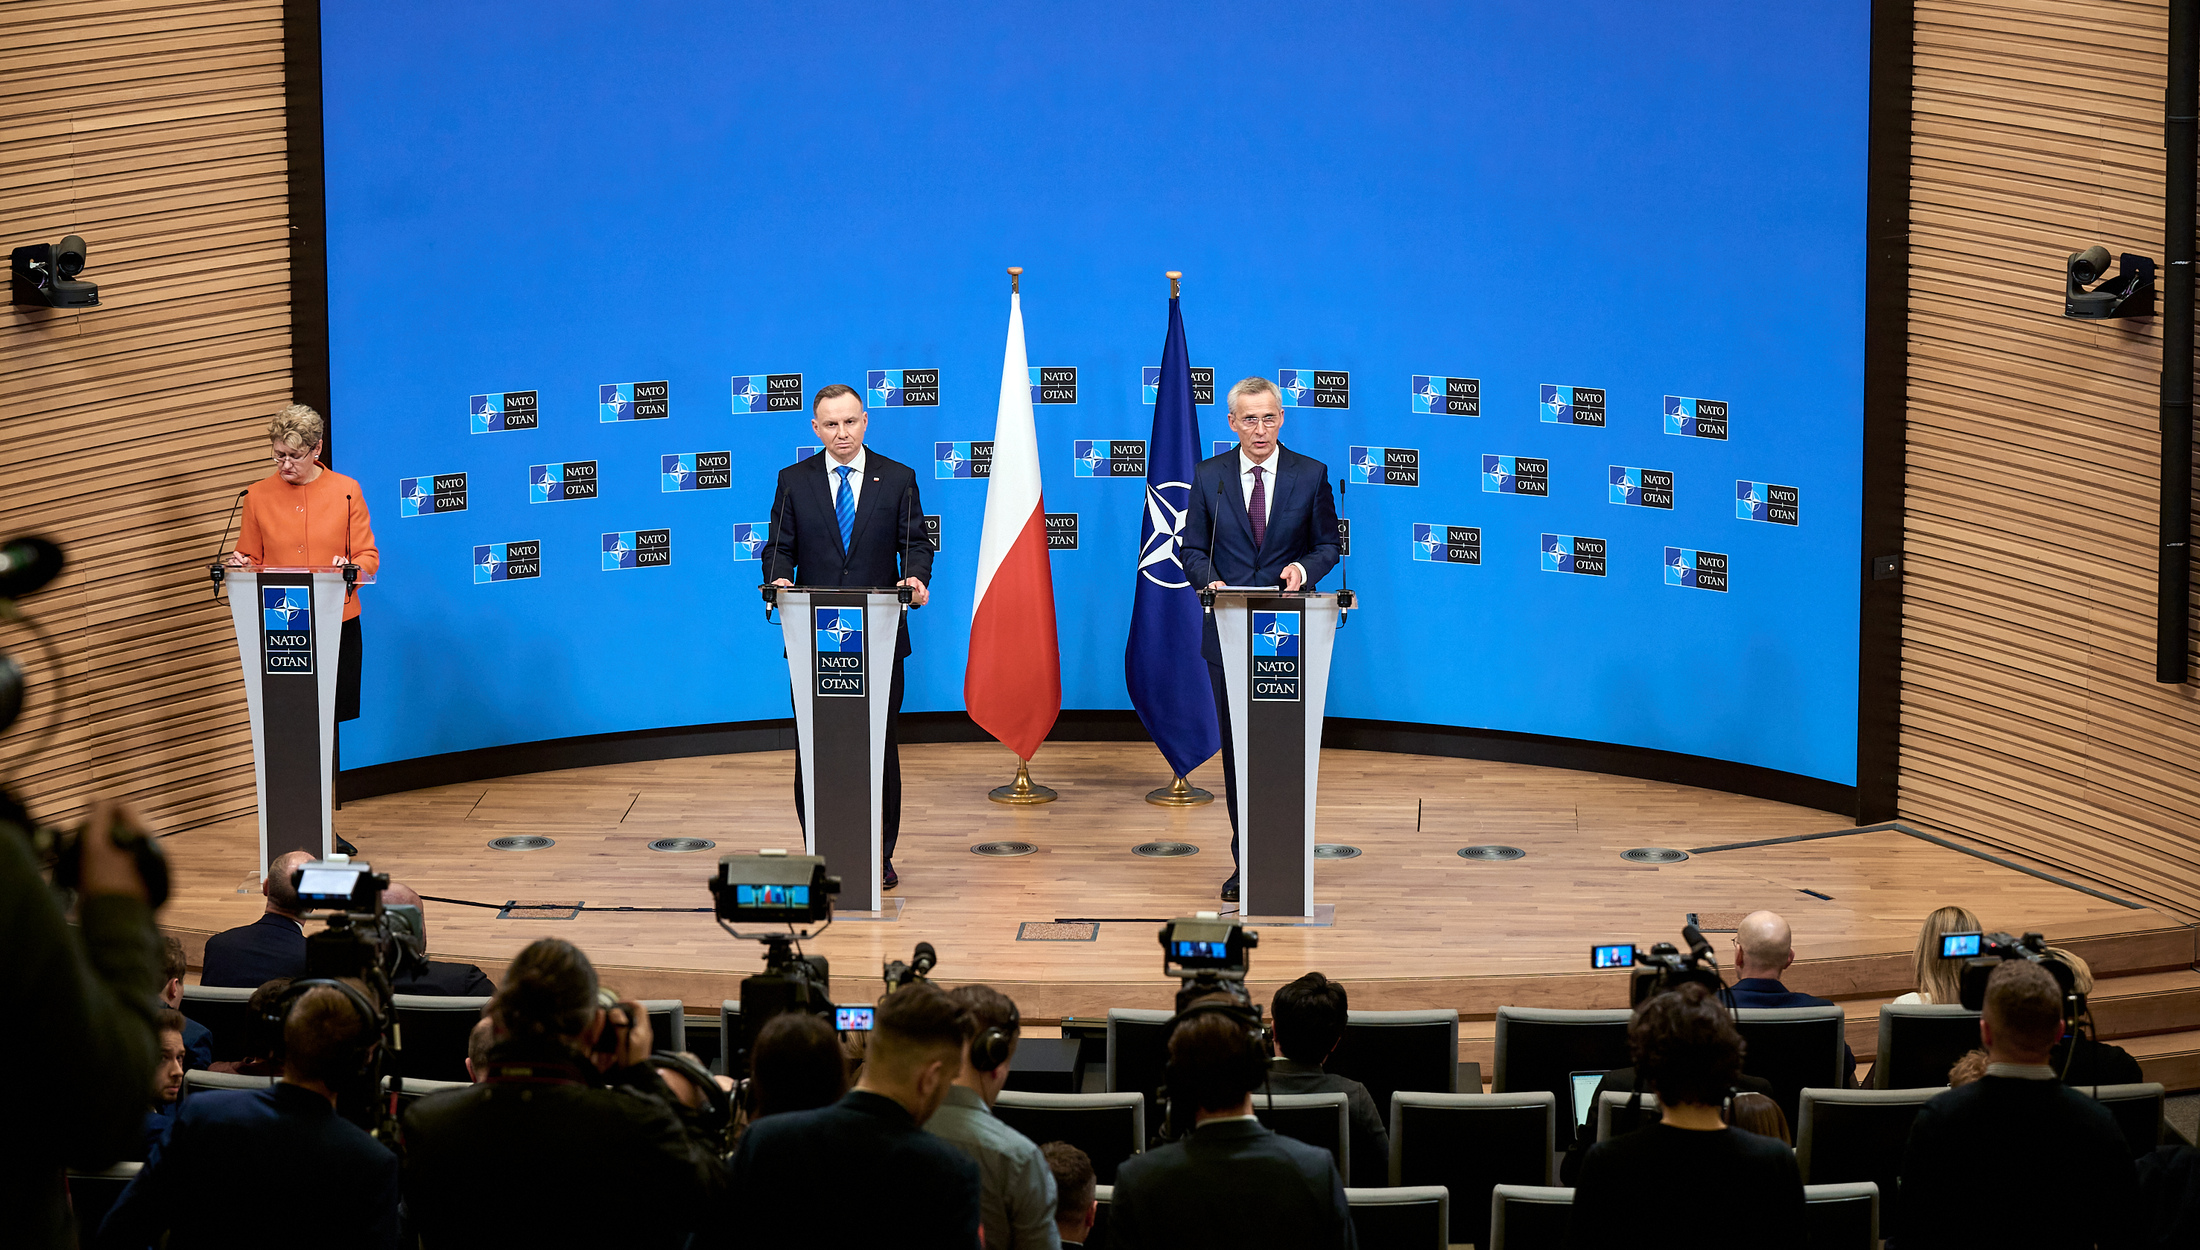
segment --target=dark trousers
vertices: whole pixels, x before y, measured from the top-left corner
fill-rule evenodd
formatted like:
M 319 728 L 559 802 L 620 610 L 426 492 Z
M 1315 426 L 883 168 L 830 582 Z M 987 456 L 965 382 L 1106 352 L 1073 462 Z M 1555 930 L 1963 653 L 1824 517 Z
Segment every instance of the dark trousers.
M 337 671 L 337 685 L 335 705 L 335 720 L 340 722 L 358 718 L 360 714 L 360 687 L 362 664 L 362 648 L 361 617 L 343 621 Z
M 885 737 L 881 798 L 882 818 L 881 854 L 889 867 L 897 843 L 902 801 L 902 788 L 898 754 L 898 717 L 904 694 L 903 657 L 897 655 L 893 663 Z M 798 827 L 806 827 L 806 817 L 801 750 L 798 742 L 796 749 L 796 763 L 794 788 Z
M 1231 723 L 1223 669 L 1219 664 L 1209 663 L 1209 670 L 1220 735 L 1220 752 L 1223 762 L 1226 804 L 1232 832 L 1230 846 L 1234 866 L 1239 863 L 1237 777 Z

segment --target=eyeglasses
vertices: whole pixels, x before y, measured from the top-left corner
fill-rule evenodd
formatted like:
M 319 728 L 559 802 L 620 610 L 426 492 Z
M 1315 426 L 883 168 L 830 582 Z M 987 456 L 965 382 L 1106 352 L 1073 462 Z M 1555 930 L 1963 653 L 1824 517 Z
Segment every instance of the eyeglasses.
M 1283 419 L 1282 414 L 1246 414 L 1231 418 L 1249 428 L 1260 429 L 1268 429 L 1280 426 Z
M 275 450 L 272 455 L 276 461 L 286 463 L 299 463 L 311 460 L 316 453 L 315 451 L 290 452 Z

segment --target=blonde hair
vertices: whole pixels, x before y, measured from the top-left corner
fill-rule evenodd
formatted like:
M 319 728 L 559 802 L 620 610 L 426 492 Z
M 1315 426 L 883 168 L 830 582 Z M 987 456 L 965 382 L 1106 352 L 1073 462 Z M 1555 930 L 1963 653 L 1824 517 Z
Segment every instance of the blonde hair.
M 310 406 L 294 403 L 277 412 L 271 419 L 268 430 L 270 440 L 309 450 L 322 443 L 325 432 L 325 419 Z
M 2066 948 L 2048 947 L 2046 951 L 2047 955 L 2068 965 L 2073 974 L 2073 991 L 2082 995 L 2091 995 L 2095 979 L 2087 962 L 2081 957 Z
M 1941 938 L 1949 933 L 1979 932 L 1983 926 L 1974 914 L 1959 906 L 1943 906 L 1930 913 L 1921 928 L 1915 952 L 1915 984 L 1921 997 L 1933 1004 L 1950 1005 L 1960 1002 L 1961 960 L 1943 960 L 1940 956 Z

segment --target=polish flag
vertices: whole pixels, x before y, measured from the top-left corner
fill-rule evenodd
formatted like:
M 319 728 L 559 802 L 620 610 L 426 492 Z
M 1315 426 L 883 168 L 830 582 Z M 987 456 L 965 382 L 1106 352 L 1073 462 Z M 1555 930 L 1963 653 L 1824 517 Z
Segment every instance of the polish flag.
M 1012 294 L 999 404 L 979 554 L 965 681 L 965 704 L 973 721 L 1028 762 L 1059 716 L 1061 698 L 1060 663 L 1032 395 L 1019 296 Z

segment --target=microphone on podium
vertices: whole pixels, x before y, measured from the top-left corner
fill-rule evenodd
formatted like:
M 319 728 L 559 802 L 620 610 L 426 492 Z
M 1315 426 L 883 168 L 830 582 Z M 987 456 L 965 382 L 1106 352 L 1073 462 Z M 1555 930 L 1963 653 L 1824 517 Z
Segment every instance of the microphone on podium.
M 220 543 L 208 568 L 210 579 L 213 584 L 213 596 L 220 599 L 221 589 L 225 575 L 225 568 L 223 558 L 228 549 L 228 538 L 242 501 L 250 491 L 248 489 L 239 491 L 233 504 L 232 512 L 226 522 Z

